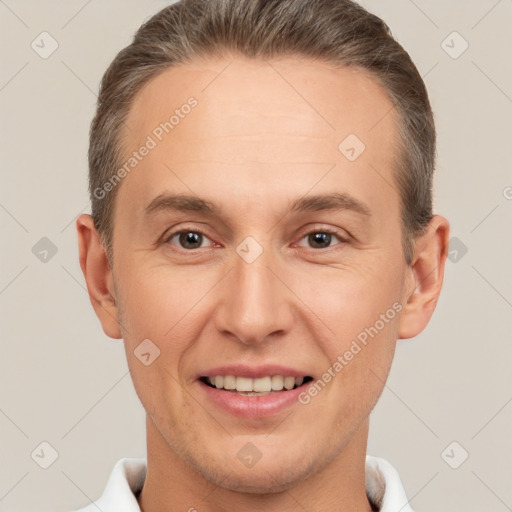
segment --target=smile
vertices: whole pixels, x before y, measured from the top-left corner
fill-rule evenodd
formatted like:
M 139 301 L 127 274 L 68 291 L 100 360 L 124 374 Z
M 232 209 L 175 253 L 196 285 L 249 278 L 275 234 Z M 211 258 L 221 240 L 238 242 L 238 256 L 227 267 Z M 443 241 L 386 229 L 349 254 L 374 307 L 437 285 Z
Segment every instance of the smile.
M 203 376 L 200 380 L 207 385 L 213 388 L 247 396 L 264 396 L 279 392 L 293 390 L 312 380 L 311 376 L 299 377 L 277 375 L 254 378 L 240 376 L 226 375 L 218 375 L 211 377 Z

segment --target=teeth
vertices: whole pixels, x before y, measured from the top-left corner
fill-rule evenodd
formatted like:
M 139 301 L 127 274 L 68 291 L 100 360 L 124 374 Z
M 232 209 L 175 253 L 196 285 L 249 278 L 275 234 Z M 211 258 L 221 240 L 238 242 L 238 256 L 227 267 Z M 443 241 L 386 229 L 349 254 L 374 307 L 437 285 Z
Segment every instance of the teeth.
M 272 390 L 277 391 L 281 391 L 283 388 L 284 378 L 281 376 L 274 376 L 271 378 L 271 382 Z
M 244 377 L 236 377 L 236 390 L 238 391 L 249 392 L 254 391 L 253 388 L 253 379 Z
M 225 376 L 224 379 L 224 389 L 228 390 L 232 390 L 236 389 L 236 378 L 233 376 Z
M 252 396 L 264 395 L 268 394 L 272 391 L 282 391 L 283 389 L 290 390 L 303 384 L 305 377 L 281 376 L 282 375 L 267 376 L 254 379 L 240 376 L 236 377 L 231 375 L 225 376 L 218 375 L 213 377 L 208 377 L 207 380 L 210 384 L 218 389 L 222 389 L 234 391 Z
M 252 388 L 253 391 L 258 392 L 267 392 L 271 391 L 271 377 L 265 377 L 261 378 L 253 379 Z
M 286 377 L 284 380 L 284 387 L 288 390 L 294 389 L 293 388 L 295 384 L 295 378 L 293 377 Z

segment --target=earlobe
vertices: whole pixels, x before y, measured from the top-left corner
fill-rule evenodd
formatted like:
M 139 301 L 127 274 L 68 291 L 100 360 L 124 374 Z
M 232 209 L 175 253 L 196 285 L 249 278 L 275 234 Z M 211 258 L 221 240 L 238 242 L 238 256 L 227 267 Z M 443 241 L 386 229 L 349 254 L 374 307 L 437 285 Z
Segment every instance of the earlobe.
M 113 277 L 106 251 L 101 242 L 101 238 L 90 215 L 84 214 L 78 217 L 76 224 L 78 239 L 80 264 L 86 283 L 91 303 L 101 323 L 105 334 L 111 338 L 118 339 L 122 337 L 113 281 Z
M 403 309 L 401 315 L 398 333 L 398 337 L 402 339 L 411 338 L 422 332 L 427 325 L 435 309 L 442 287 L 446 258 L 448 253 L 449 233 L 449 223 L 444 217 L 437 215 L 431 220 L 425 233 L 416 240 L 414 259 L 408 269 L 403 292 Z

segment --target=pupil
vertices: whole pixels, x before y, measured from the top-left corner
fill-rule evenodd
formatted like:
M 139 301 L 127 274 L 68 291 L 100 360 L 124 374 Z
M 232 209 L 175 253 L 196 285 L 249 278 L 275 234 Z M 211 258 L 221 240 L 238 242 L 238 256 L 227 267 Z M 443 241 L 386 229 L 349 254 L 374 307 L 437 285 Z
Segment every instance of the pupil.
M 329 233 L 315 233 L 311 235 L 310 236 L 310 242 L 311 240 L 313 246 L 318 246 L 322 247 L 325 245 L 329 246 L 331 239 L 331 234 Z
M 201 243 L 201 239 L 202 235 L 198 233 L 191 232 L 185 233 L 184 233 L 180 235 L 180 244 L 186 248 L 196 248 L 200 247 Z

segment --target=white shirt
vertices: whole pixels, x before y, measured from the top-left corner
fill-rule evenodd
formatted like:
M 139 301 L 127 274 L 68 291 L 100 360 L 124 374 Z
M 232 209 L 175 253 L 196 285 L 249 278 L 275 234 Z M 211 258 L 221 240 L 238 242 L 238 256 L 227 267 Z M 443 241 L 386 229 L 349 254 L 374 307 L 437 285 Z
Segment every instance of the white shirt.
M 147 458 L 123 458 L 116 463 L 111 473 L 103 493 L 100 498 L 90 505 L 74 512 L 134 512 L 141 512 L 136 496 L 142 488 L 145 480 L 147 465 Z M 409 504 L 399 476 L 394 467 L 384 459 L 366 455 L 366 491 L 369 501 L 378 507 L 379 512 L 413 512 Z

